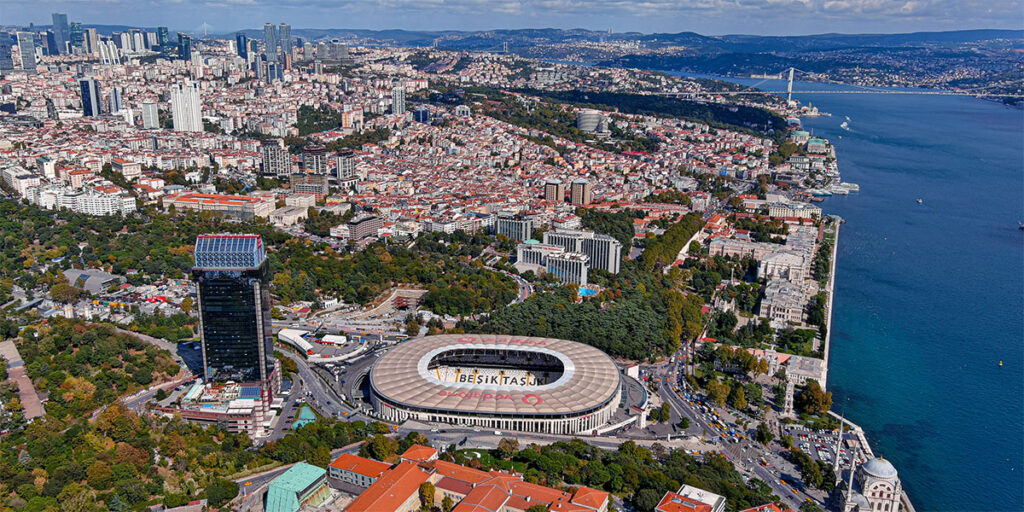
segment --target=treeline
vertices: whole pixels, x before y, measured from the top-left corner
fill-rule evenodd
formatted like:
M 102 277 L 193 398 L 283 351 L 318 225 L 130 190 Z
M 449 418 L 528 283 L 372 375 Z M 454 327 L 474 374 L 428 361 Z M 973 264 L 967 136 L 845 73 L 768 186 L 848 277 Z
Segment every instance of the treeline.
M 664 192 L 650 195 L 644 199 L 644 203 L 660 203 L 684 205 L 688 206 L 692 204 L 692 201 L 689 195 L 683 192 L 675 190 L 669 190 Z
M 573 286 L 562 287 L 552 292 L 535 294 L 524 302 L 499 310 L 480 320 L 460 322 L 459 327 L 470 332 L 487 332 L 568 339 L 594 346 L 613 356 L 640 360 L 651 358 L 659 354 L 670 354 L 679 349 L 681 339 L 691 339 L 700 333 L 702 300 L 695 295 L 684 295 L 673 288 L 671 283 L 657 275 L 642 271 L 633 263 L 627 262 L 620 273 L 609 282 L 607 288 L 592 299 L 577 302 L 577 289 Z
M 524 480 L 542 485 L 559 486 L 563 483 L 570 486 L 582 485 L 624 496 L 634 509 L 641 512 L 652 512 L 667 491 L 676 491 L 683 484 L 695 486 L 723 496 L 726 500 L 726 510 L 734 512 L 778 500 L 766 483 L 755 478 L 746 483 L 727 459 L 718 453 L 709 453 L 698 459 L 678 450 L 670 451 L 659 443 L 648 449 L 638 446 L 632 441 L 624 442 L 615 451 L 603 450 L 577 438 L 545 446 L 529 445 L 517 451 L 513 449 L 518 443 L 502 441 L 498 449 L 489 451 L 488 456 L 463 462 L 484 470 L 497 469 L 514 469 L 523 474 Z M 460 453 L 448 451 L 441 455 L 447 459 L 455 458 L 457 463 Z
M 313 133 L 317 133 L 338 128 L 342 122 L 342 113 L 333 110 L 328 107 L 315 108 L 307 105 L 301 105 L 298 110 L 295 126 L 300 136 L 305 136 Z
M 575 211 L 580 218 L 582 227 L 598 233 L 611 236 L 621 243 L 626 254 L 632 244 L 632 240 L 635 234 L 634 225 L 634 219 L 644 217 L 644 212 L 630 210 L 610 211 L 583 208 L 579 208 Z
M 45 412 L 62 421 L 70 421 L 84 416 L 96 408 L 113 402 L 118 396 L 149 385 L 161 377 L 165 378 L 178 374 L 179 367 L 167 352 L 145 343 L 132 336 L 117 333 L 113 326 L 105 324 L 87 324 L 83 321 L 55 318 L 44 324 L 29 325 L 21 333 L 19 350 L 26 364 L 27 373 L 38 390 L 49 396 Z
M 424 299 L 452 314 L 466 314 L 491 310 L 513 300 L 518 290 L 514 281 L 502 274 L 486 270 L 477 262 L 430 250 L 444 244 L 427 244 L 410 249 L 403 245 L 390 245 L 383 242 L 374 242 L 360 252 L 344 254 L 328 248 L 320 249 L 302 240 L 293 239 L 279 247 L 271 256 L 274 292 L 284 304 L 297 300 L 316 300 L 318 292 L 328 296 L 340 296 L 347 302 L 365 304 L 396 284 L 405 283 L 429 286 L 438 290 Z M 439 291 L 446 287 L 464 291 L 450 295 Z
M 600 140 L 592 133 L 584 132 L 576 127 L 576 114 L 570 105 L 565 105 L 560 101 L 539 102 L 526 106 L 515 97 L 502 90 L 484 87 L 469 87 L 465 89 L 469 93 L 481 94 L 496 103 L 483 103 L 480 109 L 483 114 L 523 128 L 536 129 L 560 138 L 610 152 L 627 151 L 638 151 L 653 152 L 658 150 L 659 141 L 644 134 L 626 132 L 616 127 L 611 129 L 614 140 Z M 544 96 L 544 91 L 532 90 L 520 90 L 526 94 Z M 554 147 L 554 141 L 549 144 L 541 141 L 536 142 Z M 550 97 L 553 101 L 558 98 Z
M 689 213 L 668 229 L 662 235 L 648 238 L 646 247 L 640 259 L 644 269 L 651 271 L 673 263 L 686 242 L 703 227 L 704 221 L 698 213 Z
M 746 106 L 708 103 L 683 100 L 669 97 L 613 92 L 583 91 L 550 91 L 531 89 L 522 89 L 517 91 L 522 93 L 574 104 L 591 106 L 605 110 L 612 110 L 627 114 L 670 116 L 696 121 L 717 128 L 721 128 L 764 136 L 773 131 L 777 134 L 785 131 L 786 123 L 782 117 L 765 109 Z M 750 128 L 756 126 L 756 132 Z

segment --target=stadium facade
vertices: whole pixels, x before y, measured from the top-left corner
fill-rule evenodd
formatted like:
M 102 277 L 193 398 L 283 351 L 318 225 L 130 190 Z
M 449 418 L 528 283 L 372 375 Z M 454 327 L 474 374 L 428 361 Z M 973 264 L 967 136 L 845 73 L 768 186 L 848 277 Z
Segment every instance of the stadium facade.
M 562 434 L 589 434 L 610 421 L 619 405 L 622 388 L 618 368 L 608 355 L 590 346 L 566 340 L 498 335 L 440 335 L 411 340 L 391 349 L 374 364 L 369 376 L 370 400 L 377 415 L 388 421 L 398 422 L 409 419 L 514 431 Z

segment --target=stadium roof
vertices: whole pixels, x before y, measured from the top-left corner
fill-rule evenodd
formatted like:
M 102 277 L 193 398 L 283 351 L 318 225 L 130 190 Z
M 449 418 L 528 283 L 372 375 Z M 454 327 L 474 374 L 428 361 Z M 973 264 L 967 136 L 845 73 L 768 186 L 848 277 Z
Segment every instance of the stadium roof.
M 544 416 L 570 414 L 599 408 L 615 398 L 619 388 L 619 372 L 611 358 L 596 348 L 567 340 L 499 335 L 438 335 L 407 341 L 390 350 L 376 362 L 370 374 L 370 383 L 377 395 L 401 406 L 430 410 L 501 415 Z M 425 370 L 431 357 L 448 349 L 467 349 L 471 348 L 542 352 L 559 358 L 565 367 L 562 376 L 554 382 L 538 386 L 502 385 L 487 385 L 441 382 Z

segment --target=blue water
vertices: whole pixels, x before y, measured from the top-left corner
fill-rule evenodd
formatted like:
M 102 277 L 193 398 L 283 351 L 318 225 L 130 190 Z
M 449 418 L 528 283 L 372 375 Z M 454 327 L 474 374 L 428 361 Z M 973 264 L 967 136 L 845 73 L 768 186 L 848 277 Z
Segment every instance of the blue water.
M 824 211 L 847 219 L 840 232 L 829 383 L 835 407 L 864 428 L 876 453 L 892 460 L 917 510 L 1024 510 L 1024 235 L 1017 223 L 1024 220 L 1024 112 L 991 102 L 965 97 L 889 95 L 809 94 L 793 96 L 834 116 L 804 120 L 804 127 L 834 143 L 843 180 L 860 184 L 862 192 L 828 198 L 822 205 Z M 769 90 L 785 90 L 783 81 L 733 80 Z M 796 83 L 795 90 L 856 89 L 848 86 Z M 845 116 L 850 116 L 849 132 L 839 127 Z

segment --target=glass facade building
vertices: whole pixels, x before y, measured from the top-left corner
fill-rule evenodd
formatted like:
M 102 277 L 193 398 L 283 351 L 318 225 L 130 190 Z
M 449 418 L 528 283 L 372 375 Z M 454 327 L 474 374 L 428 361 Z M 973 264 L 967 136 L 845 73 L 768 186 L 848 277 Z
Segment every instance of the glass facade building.
M 264 246 L 259 235 L 249 234 L 199 235 L 195 248 L 195 266 L 191 275 L 196 283 L 204 370 L 206 382 L 267 382 L 274 370 L 273 346 L 269 288 L 270 274 Z

